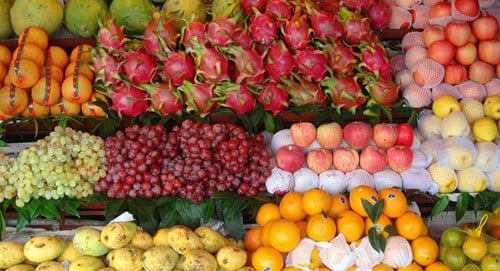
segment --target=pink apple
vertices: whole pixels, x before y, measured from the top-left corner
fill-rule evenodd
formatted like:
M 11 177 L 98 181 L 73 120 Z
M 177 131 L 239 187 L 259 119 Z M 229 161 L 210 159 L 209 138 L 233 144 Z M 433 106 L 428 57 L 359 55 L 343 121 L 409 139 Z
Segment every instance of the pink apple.
M 350 172 L 358 168 L 359 164 L 359 153 L 355 150 L 351 148 L 344 148 L 342 147 L 335 150 L 332 155 L 333 164 L 336 169 L 345 173 L 346 172 Z
M 333 157 L 331 152 L 330 151 L 326 149 L 321 148 L 319 149 L 314 149 L 308 152 L 306 156 L 306 162 L 308 167 L 316 173 L 319 174 L 329 169 L 332 165 L 332 161 Z
M 395 171 L 398 172 L 402 172 L 410 168 L 413 158 L 413 152 L 410 148 L 403 146 L 396 146 L 389 148 L 387 151 L 387 162 L 390 168 Z
M 414 138 L 413 129 L 410 124 L 406 123 L 398 123 L 396 127 L 398 131 L 398 138 L 396 142 L 396 145 L 400 145 L 408 147 L 411 147 L 413 143 Z
M 387 149 L 395 145 L 396 142 L 398 137 L 398 131 L 395 125 L 390 124 L 386 123 L 377 123 L 373 128 L 373 140 L 376 146 L 380 148 Z
M 365 148 L 361 151 L 360 158 L 360 167 L 365 170 L 372 174 L 379 172 L 383 170 L 387 164 L 387 159 L 386 152 L 382 149 L 375 146 L 370 145 Z
M 342 143 L 343 135 L 342 128 L 339 123 L 333 122 L 329 122 L 331 123 L 327 123 L 320 125 L 317 129 L 317 134 L 316 139 L 322 148 L 327 149 L 333 149 L 338 147 Z
M 343 137 L 347 144 L 351 147 L 357 150 L 360 150 L 364 148 L 369 144 L 372 139 L 373 134 L 373 130 L 369 123 L 358 121 L 354 121 L 346 124 L 343 130 Z
M 291 145 L 286 145 L 279 148 L 275 156 L 277 165 L 279 168 L 290 172 L 293 172 L 304 166 L 305 160 L 305 155 L 301 147 L 294 144 L 289 144 Z
M 469 23 L 464 21 L 450 21 L 444 28 L 444 34 L 446 39 L 451 42 L 454 46 L 459 47 L 463 46 L 464 45 L 468 42 L 470 34 L 471 34 L 471 27 Z
M 290 135 L 295 144 L 300 147 L 306 147 L 310 145 L 316 138 L 317 132 L 316 133 L 316 128 L 313 123 L 307 122 L 300 122 L 296 123 L 293 123 L 290 128 Z

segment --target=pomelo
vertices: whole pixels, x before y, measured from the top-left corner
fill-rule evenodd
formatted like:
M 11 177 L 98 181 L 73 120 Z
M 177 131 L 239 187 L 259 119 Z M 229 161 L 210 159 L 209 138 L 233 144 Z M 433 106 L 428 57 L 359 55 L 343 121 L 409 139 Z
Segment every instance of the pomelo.
M 153 20 L 153 3 L 149 0 L 113 0 L 109 8 L 112 18 L 116 19 L 117 24 L 124 27 L 125 34 L 140 35 L 144 34 L 145 26 Z
M 14 34 L 13 29 L 11 24 L 10 15 L 9 11 L 14 1 L 15 0 L 0 0 L 0 39 L 3 39 L 8 38 Z
M 64 10 L 64 23 L 67 29 L 74 34 L 85 38 L 92 37 L 96 34 L 99 28 L 99 22 L 104 22 L 105 19 L 109 12 L 107 5 L 104 0 L 68 0 L 65 5 Z
M 26 28 L 30 26 L 36 26 L 41 28 L 46 31 L 48 35 L 51 35 L 57 31 L 62 24 L 64 15 L 64 8 L 58 0 L 16 0 L 10 10 L 11 21 L 14 32 L 18 35 Z

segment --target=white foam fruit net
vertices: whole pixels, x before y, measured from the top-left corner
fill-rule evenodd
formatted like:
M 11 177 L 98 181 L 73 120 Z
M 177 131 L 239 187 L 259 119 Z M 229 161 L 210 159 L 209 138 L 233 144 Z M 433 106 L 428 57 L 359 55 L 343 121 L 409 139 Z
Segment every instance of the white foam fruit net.
M 401 46 L 403 50 L 403 52 L 405 52 L 412 47 L 417 45 L 425 47 L 425 44 L 423 39 L 423 35 L 421 31 L 410 31 L 404 35 L 401 41 Z
M 391 6 L 391 15 L 390 20 L 388 26 L 389 29 L 408 29 L 411 27 L 413 19 L 411 14 L 409 10 L 396 6 Z
M 487 8 L 492 7 L 495 3 L 497 1 L 498 4 L 498 1 L 496 0 L 479 0 L 479 4 L 480 8 Z
M 442 2 L 442 0 L 423 0 L 422 3 L 424 5 L 431 6 L 431 7 L 437 3 Z
M 418 45 L 414 46 L 412 46 L 405 54 L 405 63 L 406 67 L 410 69 L 414 67 L 419 61 L 427 58 L 427 50 L 425 47 Z
M 391 58 L 390 63 L 391 74 L 395 74 L 402 70 L 406 68 L 404 61 L 405 57 L 405 55 L 404 54 L 397 54 Z
M 486 87 L 482 84 L 469 80 L 468 80 L 464 82 L 456 85 L 457 88 L 464 98 L 472 98 L 477 100 L 482 101 L 486 98 L 487 92 Z
M 422 108 L 430 105 L 432 101 L 432 95 L 430 89 L 426 89 L 421 87 L 414 83 L 411 83 L 402 90 L 402 96 L 407 102 L 410 107 L 417 108 Z
M 432 7 L 425 5 L 419 5 L 413 8 L 413 10 L 415 14 L 412 26 L 415 29 L 424 29 L 429 23 L 430 14 Z
M 396 0 L 396 5 L 403 8 L 410 10 L 412 10 L 417 6 L 421 4 L 422 0 Z
M 426 58 L 419 61 L 411 68 L 412 74 L 419 73 L 421 74 L 423 79 L 425 80 L 424 84 L 419 86 L 425 88 L 432 88 L 436 86 L 441 83 L 444 77 L 445 72 L 445 68 L 440 63 L 428 58 Z
M 484 85 L 486 89 L 487 94 L 488 98 L 490 96 L 500 96 L 500 78 L 493 78 L 492 80 L 485 84 Z
M 402 89 L 408 86 L 409 84 L 414 83 L 410 69 L 405 68 L 405 69 L 402 70 L 393 75 L 393 81 L 400 86 L 400 89 Z
M 460 92 L 456 86 L 448 83 L 442 82 L 432 89 L 432 97 L 433 101 L 442 96 L 447 95 L 453 96 L 455 98 L 459 100 L 463 98 L 462 94 Z

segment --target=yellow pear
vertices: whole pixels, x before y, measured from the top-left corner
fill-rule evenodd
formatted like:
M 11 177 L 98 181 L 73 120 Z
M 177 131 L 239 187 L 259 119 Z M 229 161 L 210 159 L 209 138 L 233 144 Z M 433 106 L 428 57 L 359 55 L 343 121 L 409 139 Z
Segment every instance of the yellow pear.
M 497 125 L 493 119 L 489 117 L 483 117 L 473 122 L 472 127 L 472 132 L 474 136 L 474 139 L 479 142 L 484 141 L 493 141 L 498 135 L 498 129 Z
M 486 190 L 487 186 L 487 176 L 480 170 L 476 167 L 473 166 L 462 170 L 458 170 L 456 173 L 458 180 L 458 184 L 457 189 L 461 192 L 477 193 Z
M 484 101 L 484 111 L 486 116 L 490 117 L 495 120 L 500 120 L 500 96 L 488 96 Z
M 427 167 L 433 181 L 439 184 L 439 192 L 444 194 L 447 193 L 451 193 L 455 191 L 458 185 L 458 178 L 455 171 L 451 168 L 442 166 L 435 164 L 433 164 Z
M 432 106 L 432 110 L 435 115 L 441 118 L 443 118 L 447 116 L 452 112 L 461 111 L 461 107 L 459 102 L 457 99 L 450 95 L 443 95 L 438 98 L 433 102 Z

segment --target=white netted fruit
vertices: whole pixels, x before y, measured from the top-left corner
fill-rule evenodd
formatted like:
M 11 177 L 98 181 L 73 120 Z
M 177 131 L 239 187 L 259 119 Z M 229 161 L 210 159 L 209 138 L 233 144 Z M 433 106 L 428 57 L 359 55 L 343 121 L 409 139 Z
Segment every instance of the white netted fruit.
M 482 102 L 486 97 L 487 96 L 487 92 L 486 87 L 482 84 L 474 82 L 470 80 L 468 80 L 464 82 L 456 85 L 457 88 L 464 98 L 471 98 L 476 99 Z
M 430 175 L 427 169 L 415 167 L 411 167 L 405 171 L 399 173 L 402 179 L 403 185 L 403 190 L 417 190 L 423 192 L 429 192 L 431 188 L 432 184 L 431 185 L 432 180 Z
M 414 83 L 410 68 L 409 69 L 406 68 L 394 74 L 393 79 L 393 80 L 396 84 L 400 86 L 400 89 L 404 89 L 405 88 L 409 85 L 413 83 Z
M 492 171 L 500 165 L 500 149 L 495 143 L 488 141 L 483 141 L 481 142 L 477 142 L 474 144 L 476 148 L 477 152 L 477 157 L 473 165 L 484 172 L 488 172 Z
M 437 3 L 442 2 L 442 0 L 423 0 L 422 3 L 424 5 L 431 6 L 431 7 Z
M 487 189 L 491 191 L 499 192 L 500 190 L 500 167 L 498 167 L 491 171 L 486 174 L 488 179 Z
M 437 62 L 429 58 L 425 58 L 416 63 L 412 68 L 412 75 L 415 83 L 421 87 L 426 88 L 432 88 L 436 86 L 442 82 L 445 74 L 445 70 L 444 66 Z
M 441 125 L 440 132 L 442 138 L 455 137 L 464 137 L 468 136 L 471 130 L 469 123 L 466 116 L 464 112 L 460 111 L 456 111 L 451 113 L 442 119 Z
M 461 192 L 477 193 L 486 190 L 487 186 L 487 177 L 481 170 L 474 166 L 461 170 L 456 171 L 458 182 L 457 189 Z
M 332 169 L 324 171 L 320 174 L 319 175 L 319 183 L 318 187 L 326 191 L 330 194 L 334 194 L 343 193 L 347 190 L 347 183 L 345 174 L 341 171 L 333 169 Z
M 461 100 L 460 99 L 461 110 L 466 116 L 467 120 L 470 124 L 474 122 L 476 120 L 484 117 L 485 116 L 483 104 L 479 101 L 475 99 L 471 98 L 465 98 Z
M 432 100 L 434 101 L 440 97 L 445 95 L 449 95 L 452 96 L 458 100 L 463 98 L 462 94 L 459 92 L 458 88 L 454 85 L 443 82 L 432 88 Z
M 486 94 L 488 97 L 491 96 L 500 96 L 500 78 L 494 78 L 484 85 L 486 89 Z
M 420 60 L 428 58 L 427 57 L 427 48 L 423 46 L 419 45 L 415 45 L 410 48 L 409 48 L 405 54 L 405 63 L 406 67 L 410 69 L 414 67 Z
M 271 194 L 282 194 L 293 190 L 294 186 L 294 177 L 292 173 L 288 171 L 283 170 L 277 167 L 273 167 L 271 171 L 271 175 L 267 178 L 265 184 L 267 192 Z
M 417 45 L 425 47 L 425 42 L 424 44 L 423 36 L 421 31 L 410 31 L 404 35 L 401 41 L 401 45 L 403 52 L 405 52 L 410 48 Z
M 384 258 L 382 262 L 396 269 L 397 268 L 404 267 L 408 265 L 413 261 L 413 257 L 412 250 L 410 244 L 408 240 L 401 236 L 389 236 L 386 241 L 386 247 L 384 251 Z
M 487 8 L 492 7 L 495 3 L 495 2 L 499 3 L 498 2 L 497 0 L 478 0 L 480 8 L 486 9 Z
M 348 185 L 347 187 L 347 191 L 349 192 L 356 187 L 360 185 L 366 185 L 373 188 L 375 187 L 374 178 L 373 180 L 373 175 L 364 169 L 359 168 L 357 169 L 346 173 L 346 181 Z
M 376 191 L 380 191 L 385 188 L 393 187 L 402 188 L 402 180 L 400 175 L 396 172 L 390 169 L 386 169 L 379 172 L 373 174 L 374 178 L 375 188 Z
M 430 105 L 432 101 L 432 95 L 430 90 L 425 88 L 423 88 L 414 83 L 411 83 L 402 90 L 402 96 L 407 102 L 410 107 L 415 108 L 422 108 Z
M 440 135 L 440 130 L 442 119 L 439 117 L 433 114 L 431 110 L 423 110 L 419 115 L 418 123 L 417 128 L 419 132 L 425 140 L 429 139 L 432 137 L 439 137 Z
M 441 16 L 439 17 L 429 18 L 429 24 L 437 25 L 445 27 L 443 26 L 445 26 L 450 22 L 454 20 L 455 19 L 451 16 Z
M 396 6 L 391 6 L 391 15 L 390 20 L 388 26 L 389 29 L 408 29 L 411 27 L 412 21 L 412 16 L 409 10 Z
M 430 14 L 432 7 L 425 5 L 419 5 L 414 7 L 413 11 L 415 14 L 414 18 L 415 18 L 412 24 L 412 28 L 417 29 L 424 29 L 429 23 Z
M 319 248 L 319 255 L 324 265 L 333 271 L 345 271 L 355 264 L 356 257 L 353 253 L 350 247 L 345 238 L 344 234 L 340 233 L 333 239 L 330 242 L 318 244 Z
M 296 191 L 303 193 L 309 190 L 316 188 L 318 188 L 319 184 L 319 177 L 315 172 L 308 168 L 300 168 L 293 173 L 294 181 L 294 186 L 293 190 Z
M 393 75 L 402 70 L 406 68 L 404 61 L 405 57 L 405 55 L 403 54 L 398 54 L 394 56 L 393 56 L 390 61 L 390 66 L 391 74 L 393 74 Z
M 408 10 L 412 10 L 422 2 L 422 0 L 396 0 L 396 4 L 399 8 L 400 7 L 404 8 Z
M 371 270 L 375 266 L 382 262 L 384 258 L 384 254 L 381 252 L 376 250 L 371 246 L 367 235 L 358 242 L 351 243 L 351 248 L 353 252 L 356 257 L 356 261 L 355 262 L 358 269 L 365 270 Z

